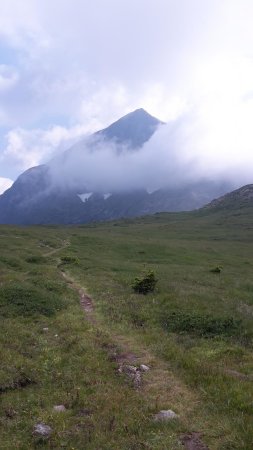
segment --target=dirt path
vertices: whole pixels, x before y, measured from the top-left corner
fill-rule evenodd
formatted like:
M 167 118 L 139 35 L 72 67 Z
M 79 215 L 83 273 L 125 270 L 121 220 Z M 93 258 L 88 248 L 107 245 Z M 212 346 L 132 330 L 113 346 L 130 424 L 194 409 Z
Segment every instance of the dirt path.
M 70 242 L 66 240 L 64 240 L 62 241 L 63 245 L 62 246 L 55 249 L 49 251 L 45 253 L 44 254 L 43 256 L 47 257 L 52 255 L 62 250 L 70 245 Z
M 82 309 L 85 313 L 85 316 L 88 321 L 94 324 L 97 323 L 94 313 L 94 306 L 92 300 L 85 292 L 83 288 L 79 286 L 77 282 L 69 275 L 64 271 L 62 269 L 60 270 L 62 276 L 72 289 L 78 292 L 80 301 L 80 305 Z
M 119 374 L 126 377 L 126 380 L 132 382 L 133 387 L 138 389 L 139 394 L 148 399 L 151 407 L 156 410 L 163 409 L 166 404 L 168 409 L 175 408 L 179 414 L 180 420 L 186 428 L 190 429 L 189 418 L 199 401 L 192 392 L 179 380 L 174 375 L 167 364 L 156 357 L 145 348 L 138 343 L 134 341 L 132 337 L 115 334 L 110 330 L 111 339 L 111 343 L 105 346 L 106 351 L 109 359 L 117 364 Z M 72 289 L 78 292 L 80 301 L 80 305 L 85 314 L 86 320 L 97 327 L 101 325 L 95 314 L 94 304 L 91 298 L 86 293 L 84 289 L 68 274 L 64 271 L 60 269 L 62 276 Z M 196 432 L 189 432 L 179 436 L 179 440 L 186 450 L 209 450 L 200 437 L 204 433 Z M 144 363 L 149 369 L 146 373 L 142 373 L 139 369 Z
M 194 432 L 190 433 L 187 433 L 182 436 L 181 437 L 181 441 L 187 450 L 209 450 L 207 446 L 205 445 L 201 439 L 201 434 L 199 433 Z

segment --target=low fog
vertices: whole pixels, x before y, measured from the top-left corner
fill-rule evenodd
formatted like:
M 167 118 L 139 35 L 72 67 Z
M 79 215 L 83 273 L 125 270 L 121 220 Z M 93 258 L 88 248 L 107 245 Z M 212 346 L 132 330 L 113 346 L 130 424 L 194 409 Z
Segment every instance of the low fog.
M 141 148 L 133 150 L 125 145 L 120 147 L 116 143 L 100 140 L 96 136 L 85 139 L 64 154 L 55 158 L 50 164 L 51 173 L 54 187 L 61 188 L 82 189 L 82 192 L 105 192 L 126 191 L 137 189 L 147 189 L 151 191 L 165 187 L 175 187 L 203 181 L 226 182 L 235 188 L 248 183 L 253 183 L 252 169 L 253 165 L 253 129 L 249 117 L 253 117 L 253 102 L 251 98 L 247 98 L 232 104 L 225 104 L 223 109 L 220 102 L 216 109 L 214 103 L 208 105 L 205 103 L 189 109 L 186 113 L 176 120 L 160 126 L 149 141 L 144 144 Z

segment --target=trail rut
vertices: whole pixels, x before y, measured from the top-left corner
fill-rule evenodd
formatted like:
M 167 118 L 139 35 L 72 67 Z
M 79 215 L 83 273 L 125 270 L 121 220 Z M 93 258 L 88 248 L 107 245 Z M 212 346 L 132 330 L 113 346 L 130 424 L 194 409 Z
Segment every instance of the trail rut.
M 137 366 L 141 364 L 147 364 L 151 368 L 138 385 L 140 394 L 149 399 L 151 407 L 159 409 L 159 402 L 162 406 L 166 402 L 169 406 L 172 404 L 178 405 L 177 410 L 180 406 L 184 413 L 180 412 L 180 418 L 186 425 L 188 421 L 187 416 L 191 415 L 191 408 L 194 408 L 198 401 L 183 383 L 177 379 L 164 362 L 161 361 L 146 349 L 142 348 L 128 337 L 116 334 L 111 331 L 111 338 L 112 342 L 104 347 L 110 360 L 118 365 L 118 372 L 123 373 L 119 369 L 130 364 Z M 95 315 L 94 301 L 88 296 L 85 291 L 71 276 L 61 269 L 61 274 L 70 287 L 79 294 L 80 305 L 85 314 L 86 320 L 97 327 L 100 325 L 98 320 Z M 201 438 L 202 432 L 189 432 L 179 436 L 179 441 L 186 450 L 210 450 L 204 443 Z M 181 400 L 185 398 L 186 402 Z

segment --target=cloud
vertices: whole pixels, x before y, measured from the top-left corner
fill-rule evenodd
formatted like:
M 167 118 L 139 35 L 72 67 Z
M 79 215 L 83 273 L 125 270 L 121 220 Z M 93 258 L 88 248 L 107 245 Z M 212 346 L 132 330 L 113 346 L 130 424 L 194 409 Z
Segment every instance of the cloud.
M 210 49 L 214 27 L 218 36 L 220 32 L 221 20 L 217 20 L 221 7 L 218 1 L 185 0 L 177 1 L 152 0 L 147 4 L 145 0 L 119 2 L 115 0 L 104 2 L 97 0 L 89 4 L 80 0 L 71 3 L 66 0 L 55 0 L 53 9 L 50 1 L 26 0 L 26 7 L 17 0 L 3 0 L 1 4 L 0 31 L 0 40 L 14 59 L 19 72 L 19 80 L 3 104 L 10 127 L 40 127 L 40 121 L 47 121 L 49 125 L 54 125 L 51 118 L 60 115 L 66 120 L 65 126 L 75 123 L 94 123 L 94 118 L 104 126 L 129 111 L 142 106 L 163 120 L 167 120 L 175 116 L 175 109 L 180 111 L 187 100 L 186 93 L 191 85 L 192 69 L 200 55 Z M 224 37 L 220 36 L 219 46 L 223 46 Z M 104 108 L 104 98 L 108 99 Z
M 18 75 L 16 71 L 11 67 L 3 64 L 0 64 L 0 92 L 4 92 L 11 88 L 17 83 L 18 79 Z
M 11 179 L 5 178 L 0 177 L 0 194 L 1 194 L 6 190 L 12 186 L 13 182 Z
M 232 111 L 223 129 L 217 134 L 220 127 L 220 117 L 214 114 L 210 123 L 210 116 L 204 117 L 201 111 L 195 109 L 189 111 L 183 117 L 160 127 L 150 140 L 141 149 L 133 150 L 123 145 L 119 151 L 118 145 L 112 142 L 87 140 L 80 143 L 64 154 L 57 157 L 50 164 L 52 178 L 54 187 L 64 189 L 73 189 L 79 192 L 108 192 L 131 191 L 137 189 L 147 189 L 152 191 L 162 188 L 182 187 L 187 185 L 209 181 L 216 183 L 226 183 L 230 186 L 235 187 L 252 182 L 252 175 L 253 155 L 251 141 L 245 140 L 239 148 L 236 133 L 230 133 L 229 141 L 225 133 L 232 128 L 229 120 L 233 115 Z M 242 123 L 240 132 L 252 133 L 250 124 Z M 206 133 L 202 132 L 206 127 Z M 253 113 L 253 103 L 251 107 Z
M 176 159 L 180 154 L 183 162 L 190 152 L 194 167 L 199 167 L 199 171 L 221 174 L 224 168 L 236 165 L 244 175 L 250 158 L 252 136 L 250 130 L 252 86 L 253 31 L 251 20 L 253 9 L 252 0 L 149 0 L 121 0 L 95 1 L 72 0 L 54 0 L 54 9 L 50 0 L 26 0 L 25 5 L 18 0 L 2 0 L 0 20 L 0 51 L 2 65 L 0 69 L 0 139 L 1 144 L 0 155 L 1 167 L 5 170 L 6 176 L 14 177 L 27 167 L 47 161 L 56 153 L 63 151 L 86 133 L 104 127 L 128 112 L 141 106 L 162 120 L 173 122 L 174 131 L 163 137 L 172 141 L 163 143 L 169 160 L 176 141 L 178 146 L 174 153 Z M 245 165 L 238 160 L 238 148 Z M 163 146 L 160 140 L 156 145 Z
M 115 144 L 102 141 L 93 143 L 91 152 L 88 141 L 82 143 L 72 151 L 66 153 L 63 158 L 57 159 L 57 164 L 53 163 L 52 172 L 55 183 L 62 187 L 66 186 L 71 187 L 84 186 L 87 190 L 107 192 L 121 190 L 144 189 L 148 188 L 153 190 L 162 187 L 180 186 L 205 180 L 213 181 L 219 183 L 225 182 L 232 186 L 237 187 L 243 184 L 252 183 L 253 151 L 253 131 L 252 127 L 253 107 L 253 92 L 252 88 L 253 70 L 253 58 L 236 58 L 232 60 L 211 61 L 206 66 L 202 66 L 198 78 L 198 83 L 201 87 L 202 96 L 196 99 L 195 103 L 186 107 L 184 113 L 160 127 L 150 140 L 138 151 L 131 151 L 123 146 L 120 153 Z M 211 78 L 205 75 L 211 71 Z
M 19 171 L 28 169 L 30 167 L 46 162 L 51 159 L 52 156 L 67 149 L 86 134 L 88 130 L 84 125 L 76 125 L 72 127 L 68 128 L 60 126 L 54 126 L 46 130 L 41 129 L 29 130 L 19 128 L 9 131 L 5 137 L 6 143 L 4 151 L 0 157 L 1 166 L 8 163 L 16 167 Z

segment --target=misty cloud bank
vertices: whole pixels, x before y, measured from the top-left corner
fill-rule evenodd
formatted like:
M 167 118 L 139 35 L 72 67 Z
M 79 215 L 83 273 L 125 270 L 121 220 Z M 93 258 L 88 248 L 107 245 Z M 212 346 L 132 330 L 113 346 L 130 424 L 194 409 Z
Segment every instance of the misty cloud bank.
M 0 177 L 0 195 L 6 190 L 12 186 L 13 182 L 11 179 Z
M 36 1 L 26 0 L 26 7 L 18 0 L 2 0 L 0 20 L 2 57 L 0 68 L 0 176 L 14 179 L 24 170 L 34 165 L 45 163 L 53 156 L 54 150 L 62 152 L 83 135 L 105 127 L 118 118 L 139 107 L 143 107 L 153 115 L 164 121 L 176 120 L 172 127 L 158 133 L 139 155 L 122 155 L 116 159 L 114 148 L 100 149 L 93 155 L 82 156 L 84 163 L 70 162 L 71 170 L 65 169 L 67 181 L 72 184 L 72 175 L 78 178 L 89 177 L 96 187 L 103 183 L 114 186 L 150 185 L 203 176 L 211 177 L 227 176 L 239 184 L 251 181 L 252 103 L 253 81 L 253 31 L 252 24 L 253 0 L 183 0 L 179 2 L 159 0 L 147 2 L 143 0 L 118 1 L 114 0 L 86 2 L 77 0 L 73 3 L 66 0 L 54 0 L 54 9 L 50 0 Z
M 253 182 L 253 135 L 251 122 L 245 118 L 253 117 L 253 102 L 250 98 L 231 105 L 229 110 L 227 103 L 223 108 L 214 108 L 215 105 L 206 105 L 202 104 L 186 113 L 180 118 L 165 125 L 161 125 L 149 141 L 141 148 L 133 151 L 126 146 L 119 147 L 115 143 L 88 138 L 51 162 L 50 167 L 54 187 L 78 189 L 84 192 L 108 192 L 127 191 L 137 189 L 147 189 L 151 191 L 167 187 L 175 187 L 203 181 L 226 182 L 235 188 L 245 184 Z

